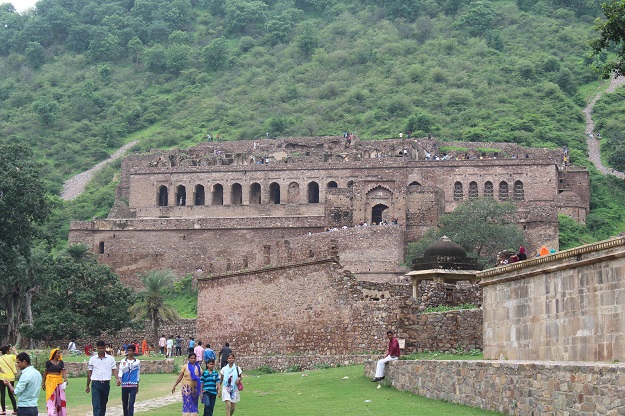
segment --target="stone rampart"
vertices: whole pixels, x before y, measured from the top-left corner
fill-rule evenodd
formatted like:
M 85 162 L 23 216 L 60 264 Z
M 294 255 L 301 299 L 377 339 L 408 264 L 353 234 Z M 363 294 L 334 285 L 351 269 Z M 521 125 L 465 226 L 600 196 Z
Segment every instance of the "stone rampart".
M 489 358 L 583 361 L 625 361 L 625 256 L 625 238 L 620 237 L 501 267 L 484 271 L 477 274 L 483 289 L 484 327 L 484 357 Z
M 610 364 L 575 362 L 510 361 L 399 361 L 388 363 L 385 374 L 386 378 L 395 388 L 431 398 L 516 416 L 555 415 L 571 415 L 584 416 L 607 415 L 613 416 L 622 415 L 625 410 L 623 395 L 625 388 L 625 364 Z M 365 375 L 373 378 L 375 371 L 375 361 L 368 361 L 365 366 Z

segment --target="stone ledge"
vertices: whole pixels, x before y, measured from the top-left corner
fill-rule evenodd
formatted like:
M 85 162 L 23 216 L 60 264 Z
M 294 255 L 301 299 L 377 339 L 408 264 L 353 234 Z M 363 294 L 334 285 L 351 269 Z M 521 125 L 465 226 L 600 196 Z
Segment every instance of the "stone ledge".
M 600 414 L 614 415 L 623 414 L 623 387 L 625 383 L 625 364 L 613 364 L 597 362 L 535 361 L 451 361 L 401 360 L 387 364 L 385 377 L 395 388 L 433 399 L 442 400 L 477 408 L 521 416 L 540 414 L 555 414 L 589 416 Z M 372 360 L 365 363 L 365 376 L 374 377 L 376 362 Z

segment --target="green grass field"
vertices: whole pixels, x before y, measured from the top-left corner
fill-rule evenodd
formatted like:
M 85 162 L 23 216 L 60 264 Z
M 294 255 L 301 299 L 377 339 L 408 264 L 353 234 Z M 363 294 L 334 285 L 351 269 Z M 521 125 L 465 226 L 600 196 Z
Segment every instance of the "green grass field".
M 334 415 L 391 415 L 395 416 L 410 415 L 431 416 L 452 415 L 457 416 L 494 415 L 495 413 L 428 399 L 385 386 L 377 388 L 378 384 L 370 382 L 364 375 L 364 367 L 360 365 L 303 372 L 257 375 L 248 372 L 244 377 L 245 390 L 241 394 L 242 400 L 237 406 L 237 414 L 249 416 L 286 416 L 290 415 L 305 416 Z M 142 376 L 140 392 L 137 398 L 138 402 L 168 395 L 176 378 L 176 374 L 152 374 Z M 85 378 L 72 378 L 67 390 L 68 414 L 81 416 L 90 410 L 90 394 L 85 393 Z M 148 412 L 150 416 L 171 416 L 181 413 L 181 404 L 177 403 Z M 112 385 L 109 406 L 121 405 L 120 388 Z M 215 407 L 215 414 L 219 415 L 224 413 L 224 405 L 219 400 Z M 44 409 L 43 394 L 40 398 L 40 410 Z

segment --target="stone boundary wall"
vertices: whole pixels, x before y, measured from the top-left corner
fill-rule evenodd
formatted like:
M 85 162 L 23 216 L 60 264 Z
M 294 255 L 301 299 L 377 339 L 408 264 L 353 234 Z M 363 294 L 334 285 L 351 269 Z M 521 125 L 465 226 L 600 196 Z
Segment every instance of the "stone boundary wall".
M 625 364 L 610 364 L 579 362 L 507 361 L 404 361 L 400 360 L 387 364 L 386 378 L 395 388 L 430 398 L 517 416 L 552 415 L 590 416 L 599 415 L 617 416 L 625 414 Z M 365 365 L 365 376 L 374 377 L 376 361 L 368 361 Z
M 482 332 L 483 324 L 483 309 L 470 309 L 441 312 L 423 313 L 416 314 L 412 323 L 401 326 L 402 333 L 406 338 L 406 349 L 411 352 L 424 352 L 431 351 L 454 352 L 460 349 L 466 351 L 483 348 Z
M 370 360 L 377 359 L 381 355 L 352 355 L 347 354 L 343 355 L 304 355 L 290 356 L 279 355 L 273 356 L 249 356 L 237 357 L 237 363 L 241 366 L 243 370 L 254 370 L 263 367 L 269 367 L 276 371 L 282 371 L 293 370 L 295 366 L 302 370 L 310 370 L 329 366 L 333 367 L 362 364 Z
M 103 340 L 108 344 L 112 344 L 116 350 L 125 342 L 132 342 L 136 341 L 140 347 L 143 339 L 147 340 L 149 345 L 151 343 L 158 347 L 158 340 L 151 340 L 152 334 L 152 327 L 148 320 L 143 323 L 143 329 L 131 328 L 131 327 L 122 329 L 116 332 L 106 332 L 98 337 L 86 337 L 75 340 L 78 349 L 84 352 L 84 347 L 89 344 L 95 347 L 98 340 Z M 190 337 L 194 337 L 198 340 L 196 336 L 196 319 L 181 319 L 171 323 L 166 322 L 159 325 L 159 338 L 162 333 L 167 337 L 180 335 L 184 339 L 183 347 L 185 347 Z M 63 349 L 67 348 L 70 339 L 57 340 L 44 342 L 42 346 L 52 348 L 59 347 Z
M 141 374 L 152 374 L 173 373 L 174 369 L 174 359 L 169 358 L 165 359 L 151 360 L 144 360 L 139 356 L 138 356 L 141 366 Z M 85 356 L 85 362 L 64 362 L 69 377 L 83 377 L 87 375 L 88 360 Z M 117 364 L 121 361 L 121 357 L 115 357 Z
M 483 289 L 484 327 L 484 357 L 488 359 L 581 361 L 625 361 L 625 238 L 620 237 L 563 251 L 558 253 L 484 271 L 477 274 Z

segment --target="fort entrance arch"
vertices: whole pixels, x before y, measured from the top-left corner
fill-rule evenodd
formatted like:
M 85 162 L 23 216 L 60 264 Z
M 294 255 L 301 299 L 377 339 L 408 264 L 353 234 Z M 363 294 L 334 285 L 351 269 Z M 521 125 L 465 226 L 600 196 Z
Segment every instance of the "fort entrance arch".
M 365 218 L 366 221 L 379 223 L 385 219 L 390 222 L 392 215 L 392 209 L 393 193 L 387 188 L 379 185 L 369 191 L 366 195 L 365 211 L 370 218 Z

